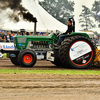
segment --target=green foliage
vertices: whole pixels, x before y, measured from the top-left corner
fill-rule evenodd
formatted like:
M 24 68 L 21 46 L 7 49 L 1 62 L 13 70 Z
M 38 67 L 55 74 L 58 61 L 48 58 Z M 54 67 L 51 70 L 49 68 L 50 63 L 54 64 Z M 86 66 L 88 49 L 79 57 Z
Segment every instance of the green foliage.
M 74 8 L 74 1 L 72 2 L 73 1 L 63 0 L 45 0 L 38 3 L 50 14 L 55 18 L 61 22 L 65 24 L 67 24 L 67 21 L 69 17 L 73 17 L 74 15 L 73 16 Z
M 79 18 L 79 23 L 83 23 L 81 25 L 82 28 L 83 26 L 83 30 L 87 30 L 95 27 L 95 23 L 94 25 L 93 20 L 89 19 L 91 18 L 91 10 L 87 7 L 83 5 L 82 4 L 83 10 L 82 8 L 82 13 L 79 15 L 80 19 Z

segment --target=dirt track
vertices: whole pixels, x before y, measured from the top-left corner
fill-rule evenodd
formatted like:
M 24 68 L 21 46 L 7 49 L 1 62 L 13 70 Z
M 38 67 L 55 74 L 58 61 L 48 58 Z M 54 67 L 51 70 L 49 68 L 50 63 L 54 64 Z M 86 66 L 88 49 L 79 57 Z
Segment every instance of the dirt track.
M 36 74 L 0 74 L 0 100 L 100 100 L 100 76 L 90 76 L 68 75 L 54 75 Z M 38 61 L 34 68 L 29 68 L 32 69 L 57 69 L 65 69 L 63 68 L 55 67 L 55 66 L 48 62 L 42 61 Z M 17 67 L 19 66 L 15 67 L 9 60 L 0 60 L 0 69 L 13 69 L 18 68 L 23 69 L 25 68 Z M 94 69 L 95 71 L 95 68 L 91 68 Z M 90 67 L 89 71 L 91 69 Z M 68 70 L 67 68 L 66 70 Z
M 46 70 L 44 69 L 58 70 L 70 70 L 67 68 L 62 67 L 64 66 L 60 67 L 56 66 L 49 61 L 42 60 L 38 60 L 36 64 L 34 64 L 36 65 L 31 68 L 27 68 L 19 66 L 16 66 L 11 63 L 10 59 L 0 59 L 0 69 L 17 69 L 15 68 L 22 69 L 27 69 L 25 70 L 30 69 L 31 70 L 35 69 L 39 69 Z M 87 68 L 89 69 L 85 69 L 88 70 L 100 70 L 100 68 L 92 67 Z M 72 70 L 74 70 L 73 68 Z M 83 70 L 84 70 L 84 69 L 83 68 Z
M 100 76 L 78 76 L 60 75 L 51 75 L 33 74 L 0 74 L 0 100 L 100 100 Z

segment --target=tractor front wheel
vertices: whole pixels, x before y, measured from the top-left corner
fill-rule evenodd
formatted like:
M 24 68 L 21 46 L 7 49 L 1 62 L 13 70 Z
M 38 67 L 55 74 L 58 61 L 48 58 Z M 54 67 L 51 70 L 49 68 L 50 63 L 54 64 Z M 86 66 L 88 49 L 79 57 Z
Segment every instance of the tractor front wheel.
M 24 50 L 20 52 L 18 56 L 18 60 L 21 66 L 24 67 L 33 67 L 35 64 L 37 60 L 36 53 L 34 51 L 30 50 L 26 49 L 28 50 Z

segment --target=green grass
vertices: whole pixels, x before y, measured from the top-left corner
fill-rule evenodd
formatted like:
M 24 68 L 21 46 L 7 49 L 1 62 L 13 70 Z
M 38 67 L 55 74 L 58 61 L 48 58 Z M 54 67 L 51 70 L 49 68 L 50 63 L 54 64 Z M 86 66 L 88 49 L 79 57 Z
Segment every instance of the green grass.
M 95 71 L 91 70 L 93 71 L 87 70 L 89 71 L 83 70 L 84 71 L 78 70 L 22 70 L 16 69 L 12 70 L 5 69 L 1 70 L 0 69 L 0 73 L 4 73 L 11 74 L 15 73 L 18 74 L 56 74 L 69 75 L 100 75 L 100 71 Z

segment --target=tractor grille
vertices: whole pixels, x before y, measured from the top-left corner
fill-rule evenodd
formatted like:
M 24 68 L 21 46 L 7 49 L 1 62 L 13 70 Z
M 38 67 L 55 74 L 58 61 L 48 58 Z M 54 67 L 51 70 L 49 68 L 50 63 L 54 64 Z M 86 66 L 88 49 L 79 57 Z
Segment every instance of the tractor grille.
M 43 48 L 49 48 L 49 45 L 33 45 L 31 48 L 33 49 L 34 47 L 34 49 Z
M 34 49 L 45 49 L 43 48 L 48 49 L 49 47 L 49 45 L 47 41 L 34 41 L 33 43 L 32 41 L 31 48 Z
M 47 45 L 49 43 L 46 41 L 33 41 L 32 43 L 35 45 Z
M 26 38 L 17 38 L 19 44 L 20 43 L 25 43 L 26 42 Z

